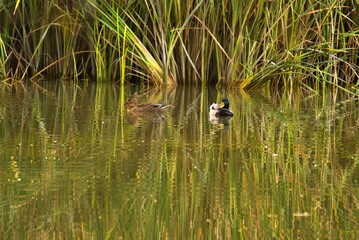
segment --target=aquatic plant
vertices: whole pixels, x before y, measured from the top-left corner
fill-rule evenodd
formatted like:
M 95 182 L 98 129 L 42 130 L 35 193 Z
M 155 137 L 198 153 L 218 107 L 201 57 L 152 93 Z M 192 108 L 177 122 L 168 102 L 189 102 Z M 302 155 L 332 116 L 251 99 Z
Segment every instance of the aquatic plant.
M 49 1 L 37 0 L 29 2 L 18 0 L 0 2 L 0 73 L 3 79 L 10 78 L 14 80 L 48 78 L 94 79 L 98 81 L 145 82 L 158 86 L 183 84 L 210 84 L 225 85 L 243 89 L 248 89 L 266 86 L 290 88 L 297 85 L 307 90 L 317 92 L 329 86 L 349 92 L 357 93 L 359 72 L 359 32 L 358 28 L 359 16 L 355 1 L 314 1 L 309 0 L 291 1 L 206 1 L 202 0 L 184 1 L 165 0 L 133 1 L 90 0 L 74 1 Z

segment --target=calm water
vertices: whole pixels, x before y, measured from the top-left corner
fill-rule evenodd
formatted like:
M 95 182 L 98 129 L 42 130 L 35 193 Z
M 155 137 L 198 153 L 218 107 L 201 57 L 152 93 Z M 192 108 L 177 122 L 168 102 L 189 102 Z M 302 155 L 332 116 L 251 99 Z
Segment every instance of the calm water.
M 142 102 L 164 102 L 174 105 L 172 111 L 162 115 L 128 115 L 122 105 L 130 95 L 140 90 L 132 87 L 122 89 L 115 85 L 90 85 L 78 87 L 64 83 L 13 89 L 0 88 L 0 239 L 232 239 L 359 239 L 359 102 L 340 96 L 313 96 L 300 93 L 278 95 L 256 92 L 248 94 L 217 89 L 185 88 L 156 92 L 151 90 L 142 93 Z M 218 102 L 224 96 L 229 97 L 235 116 L 229 120 L 208 119 L 208 107 L 213 102 Z

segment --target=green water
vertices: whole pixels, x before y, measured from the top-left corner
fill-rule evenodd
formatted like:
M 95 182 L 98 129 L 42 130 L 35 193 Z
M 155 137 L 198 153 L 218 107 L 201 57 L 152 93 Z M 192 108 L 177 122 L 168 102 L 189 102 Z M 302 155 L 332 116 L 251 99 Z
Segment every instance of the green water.
M 359 239 L 359 104 L 357 100 L 333 94 L 322 96 L 299 93 L 274 94 L 258 92 L 244 94 L 236 91 L 190 87 L 156 92 L 152 90 L 142 93 L 142 102 L 165 102 L 174 106 L 170 112 L 162 115 L 128 115 L 123 106 L 124 102 L 132 93 L 140 91 L 128 85 L 124 90 L 115 85 L 89 85 L 79 86 L 63 83 L 11 88 L 2 87 L 0 95 L 0 239 Z M 228 120 L 209 120 L 208 106 L 224 96 L 229 97 L 235 117 Z

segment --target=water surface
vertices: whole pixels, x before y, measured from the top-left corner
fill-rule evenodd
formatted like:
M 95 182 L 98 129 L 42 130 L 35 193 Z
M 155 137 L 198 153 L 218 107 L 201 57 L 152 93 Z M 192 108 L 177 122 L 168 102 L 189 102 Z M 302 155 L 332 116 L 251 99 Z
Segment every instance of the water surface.
M 331 94 L 324 96 L 295 93 L 279 95 L 261 92 L 245 93 L 213 88 L 202 89 L 194 87 L 170 89 L 159 91 L 128 86 L 123 89 L 116 85 L 76 85 L 64 83 L 42 83 L 21 88 L 1 88 L 0 99 L 0 239 L 7 239 L 106 239 L 347 239 L 357 239 L 359 235 L 359 129 L 359 102 L 348 97 Z M 140 92 L 142 102 L 164 102 L 174 106 L 168 113 L 131 115 L 124 108 L 124 101 L 135 92 Z M 223 96 L 229 97 L 235 116 L 231 119 L 210 119 L 208 115 L 209 104 L 220 101 Z

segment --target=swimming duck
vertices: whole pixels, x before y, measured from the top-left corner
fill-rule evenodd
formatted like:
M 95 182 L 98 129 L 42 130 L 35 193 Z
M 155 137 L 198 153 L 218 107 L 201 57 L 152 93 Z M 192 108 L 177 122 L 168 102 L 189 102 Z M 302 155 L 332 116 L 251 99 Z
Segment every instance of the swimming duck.
M 161 112 L 166 109 L 170 107 L 171 107 L 171 105 L 159 104 L 138 104 L 138 95 L 135 95 L 131 97 L 126 101 L 125 106 L 127 108 L 127 112 L 133 113 L 140 112 Z
M 218 117 L 223 116 L 232 116 L 234 115 L 232 111 L 230 110 L 229 105 L 229 101 L 227 98 L 223 98 L 221 102 L 221 106 L 215 103 L 213 103 L 210 107 L 210 116 L 214 116 Z

